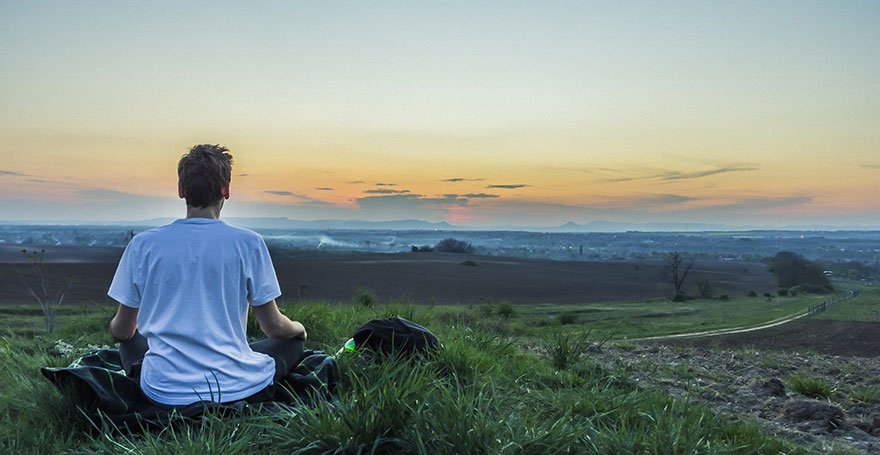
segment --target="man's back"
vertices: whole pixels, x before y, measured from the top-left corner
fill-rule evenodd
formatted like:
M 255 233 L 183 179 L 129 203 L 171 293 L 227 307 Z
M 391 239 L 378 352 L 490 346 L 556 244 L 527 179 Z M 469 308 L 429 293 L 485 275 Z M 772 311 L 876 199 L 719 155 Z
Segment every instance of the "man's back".
M 265 243 L 254 232 L 230 226 L 219 220 L 206 218 L 185 218 L 166 226 L 139 233 L 126 249 L 108 295 L 124 305 L 139 309 L 137 320 L 140 333 L 148 339 L 149 349 L 143 361 L 141 385 L 148 397 L 163 404 L 185 404 L 201 400 L 232 401 L 252 395 L 271 383 L 275 366 L 271 357 L 252 351 L 247 343 L 245 329 L 248 304 L 261 305 L 281 295 Z

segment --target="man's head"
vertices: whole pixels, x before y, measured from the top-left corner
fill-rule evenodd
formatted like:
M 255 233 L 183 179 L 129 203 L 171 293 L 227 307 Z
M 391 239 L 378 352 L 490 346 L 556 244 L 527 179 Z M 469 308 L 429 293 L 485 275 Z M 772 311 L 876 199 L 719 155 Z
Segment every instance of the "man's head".
M 229 185 L 231 178 L 232 157 L 227 148 L 217 145 L 200 144 L 193 147 L 185 154 L 181 158 L 178 164 L 179 190 L 179 196 L 186 199 L 186 205 L 197 208 L 204 208 L 229 198 Z

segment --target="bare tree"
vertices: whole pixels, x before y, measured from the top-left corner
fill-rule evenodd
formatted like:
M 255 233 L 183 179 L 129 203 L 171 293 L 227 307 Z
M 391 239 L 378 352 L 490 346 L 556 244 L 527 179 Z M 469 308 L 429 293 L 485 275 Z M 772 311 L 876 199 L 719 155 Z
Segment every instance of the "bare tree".
M 26 277 L 22 274 L 19 275 L 26 292 L 39 303 L 44 314 L 46 330 L 49 334 L 55 331 L 57 311 L 73 284 L 73 278 L 53 276 L 44 260 L 45 250 L 29 252 L 23 248 L 22 252 L 27 259 L 30 266 L 30 276 Z
M 676 294 L 681 294 L 684 282 L 695 263 L 695 259 L 677 251 L 666 254 L 664 261 L 664 276 L 670 281 L 674 288 Z

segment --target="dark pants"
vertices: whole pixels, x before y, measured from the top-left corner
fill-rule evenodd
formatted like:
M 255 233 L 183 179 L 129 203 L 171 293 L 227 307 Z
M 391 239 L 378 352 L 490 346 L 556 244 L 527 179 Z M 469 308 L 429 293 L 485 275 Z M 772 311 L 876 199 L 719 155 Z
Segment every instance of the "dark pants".
M 272 392 L 274 388 L 274 383 L 292 371 L 298 364 L 303 352 L 304 341 L 299 338 L 294 338 L 282 340 L 266 338 L 249 343 L 252 350 L 269 355 L 275 362 L 275 372 L 272 385 L 244 401 L 265 401 L 272 398 Z M 138 332 L 130 340 L 120 343 L 120 354 L 123 367 L 127 375 L 139 379 L 141 363 L 148 349 L 147 339 Z

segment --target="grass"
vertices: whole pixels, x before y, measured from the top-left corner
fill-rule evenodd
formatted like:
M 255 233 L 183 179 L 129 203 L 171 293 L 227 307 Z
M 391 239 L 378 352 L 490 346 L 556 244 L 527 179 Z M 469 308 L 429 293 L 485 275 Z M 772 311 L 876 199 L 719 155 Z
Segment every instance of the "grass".
M 559 324 L 559 320 L 574 321 L 568 326 L 575 330 L 592 330 L 607 334 L 613 339 L 636 338 L 755 325 L 805 311 L 829 297 L 803 294 L 797 296 L 774 298 L 772 302 L 762 299 L 743 296 L 731 297 L 727 300 L 713 299 L 700 299 L 677 303 L 662 298 L 650 301 L 576 305 L 534 305 L 518 307 L 521 333 L 537 337 L 547 326 Z
M 791 376 L 788 380 L 788 386 L 791 390 L 811 398 L 829 398 L 834 391 L 831 383 L 827 380 L 822 378 L 811 377 L 801 373 L 798 373 Z
M 880 387 L 876 386 L 859 386 L 861 387 L 856 387 L 850 390 L 849 394 L 849 398 L 855 401 L 870 403 L 880 403 Z
M 77 453 L 441 453 L 666 453 L 808 453 L 804 449 L 763 432 L 755 422 L 726 417 L 687 399 L 675 399 L 629 380 L 625 371 L 598 364 L 591 358 L 587 347 L 603 341 L 570 325 L 548 337 L 537 337 L 522 329 L 523 316 L 507 321 L 494 314 L 481 316 L 477 308 L 416 306 L 399 303 L 372 306 L 310 303 L 281 306 L 284 312 L 309 327 L 308 347 L 334 353 L 359 325 L 372 318 L 399 315 L 431 328 L 445 347 L 432 358 L 394 364 L 363 364 L 351 356 L 339 358 L 343 379 L 336 403 L 324 403 L 270 416 L 208 417 L 198 421 L 140 435 L 94 432 L 75 407 L 38 373 L 39 366 L 66 366 L 74 356 L 55 353 L 54 344 L 60 339 L 82 348 L 90 344 L 111 344 L 105 327 L 113 311 L 103 307 L 62 314 L 57 334 L 7 334 L 0 338 L 0 429 L 0 453 L 72 452 Z M 539 346 L 543 339 L 545 350 L 520 349 L 524 345 Z M 255 324 L 249 324 L 249 335 L 257 336 Z M 651 325 L 657 318 L 641 318 Z
M 816 319 L 846 321 L 880 322 L 880 288 L 874 287 L 862 289 L 860 294 L 853 298 L 830 306 L 827 311 L 818 314 L 812 317 Z

